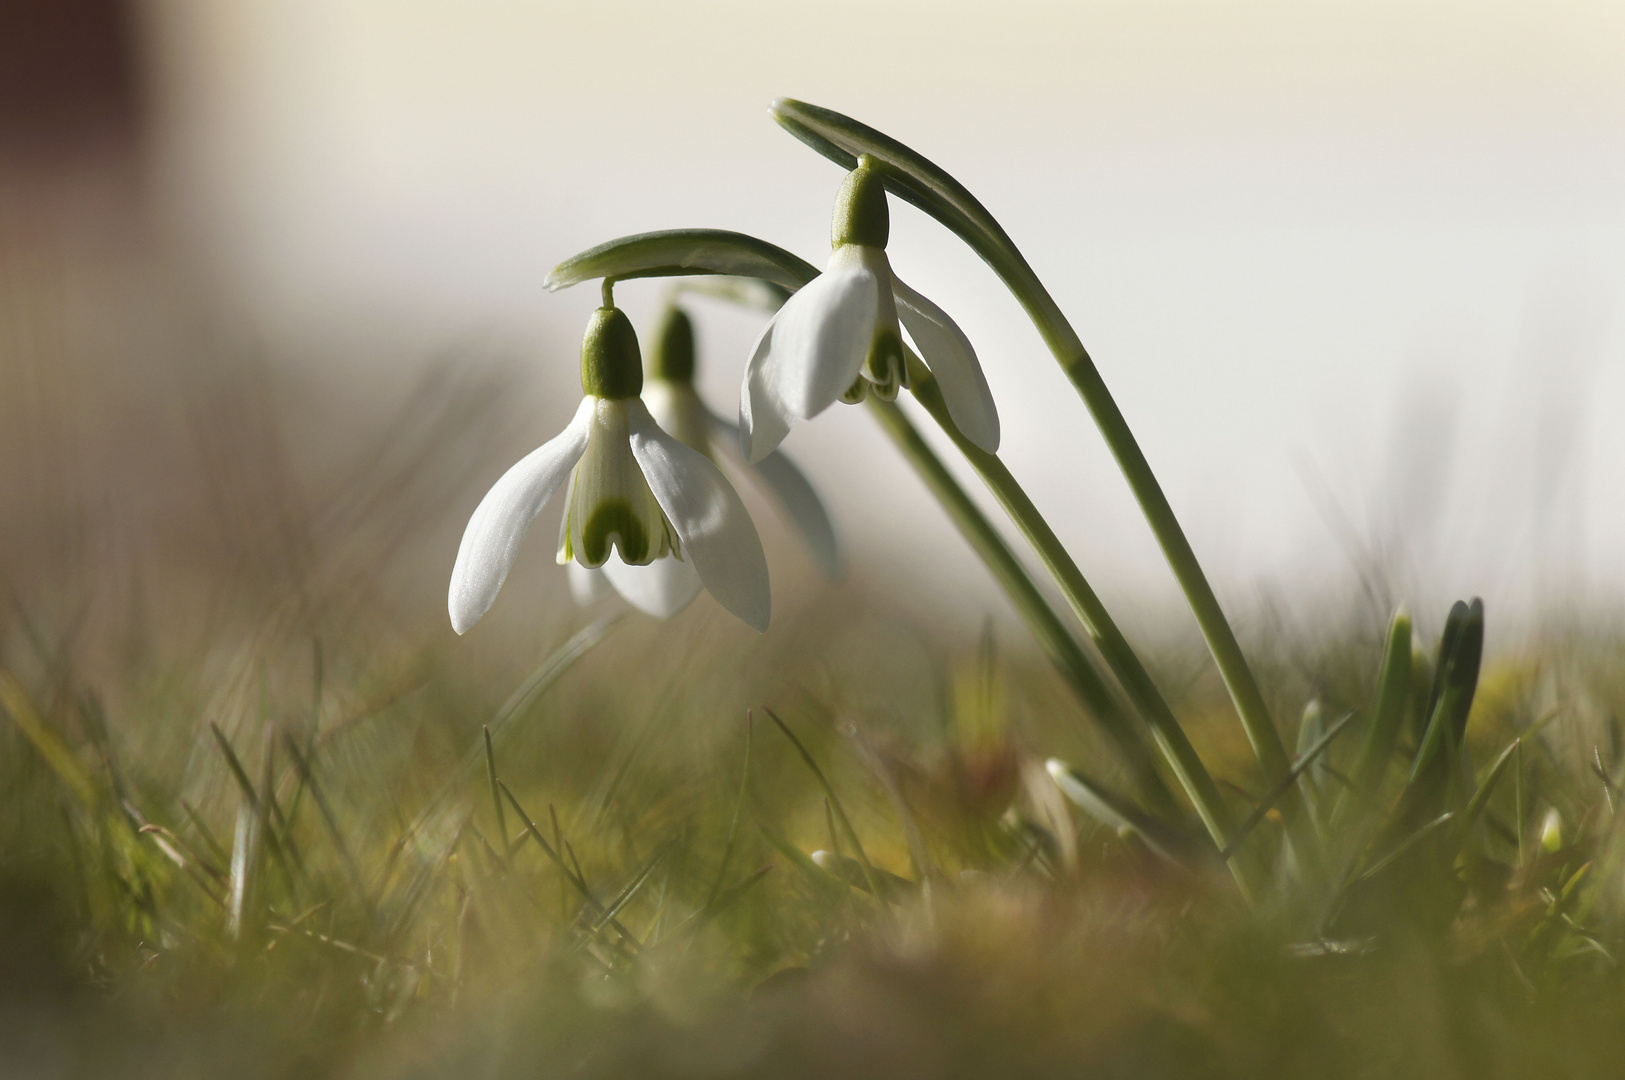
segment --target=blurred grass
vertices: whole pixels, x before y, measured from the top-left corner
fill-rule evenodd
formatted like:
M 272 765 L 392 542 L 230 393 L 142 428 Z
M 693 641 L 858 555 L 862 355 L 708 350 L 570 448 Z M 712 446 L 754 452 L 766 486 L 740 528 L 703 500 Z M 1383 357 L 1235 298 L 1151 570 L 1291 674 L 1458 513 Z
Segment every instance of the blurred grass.
M 1497 785 L 1480 839 L 1450 866 L 1401 859 L 1332 938 L 1304 931 L 1310 889 L 1296 888 L 1249 912 L 1217 870 L 1183 871 L 1065 808 L 1035 760 L 1081 720 L 1070 707 L 1023 692 L 1053 677 L 992 643 L 945 657 L 946 685 L 922 735 L 805 691 L 776 694 L 786 725 L 817 762 L 886 886 L 877 905 L 862 873 L 834 876 L 807 856 L 818 849 L 855 854 L 846 835 L 833 836 L 826 792 L 773 723 L 692 709 L 670 694 L 651 707 L 572 723 L 569 683 L 604 678 L 584 660 L 549 667 L 512 712 L 437 668 L 426 686 L 373 720 L 340 720 L 352 678 L 325 641 L 301 694 L 270 691 L 230 735 L 198 715 L 168 733 L 110 718 L 64 654 L 37 658 L 52 678 L 0 674 L 0 1033 L 12 1075 L 241 1076 L 774 1075 L 1610 1075 L 1620 1053 L 1620 844 L 1613 816 L 1619 772 L 1605 682 L 1554 681 L 1542 653 L 1494 669 L 1469 726 L 1469 741 L 1488 751 L 1538 720 L 1556 682 L 1563 712 L 1528 740 L 1522 768 L 1527 860 L 1519 866 L 1513 785 Z M 639 626 L 593 624 L 592 660 L 624 662 Z M 1555 851 L 1539 846 L 1547 808 L 1563 822 Z M 180 676 L 182 700 L 209 693 Z M 483 724 L 494 732 L 488 776 Z
M 757 639 L 702 603 L 672 625 L 570 608 L 556 578 L 516 579 L 506 616 L 473 640 L 454 641 L 442 613 L 447 533 L 522 426 L 503 364 L 461 350 L 362 410 L 352 390 L 298 379 L 159 303 L 156 337 L 86 345 L 81 331 L 110 301 L 81 291 L 71 248 L 19 242 L 15 215 L 0 221 L 6 273 L 0 304 L 0 1058 L 5 1075 L 102 1077 L 781 1076 L 1613 1076 L 1624 1057 L 1621 789 L 1625 635 L 1618 625 L 1549 621 L 1543 633 L 1491 649 L 1450 765 L 1464 791 L 1486 783 L 1471 830 L 1421 832 L 1442 808 L 1466 814 L 1447 782 L 1343 863 L 1317 872 L 1284 852 L 1279 814 L 1260 814 L 1256 843 L 1276 885 L 1249 909 L 1214 861 L 1178 866 L 1069 805 L 1042 765 L 1058 756 L 1122 791 L 1129 787 L 1098 728 L 1025 639 L 960 640 L 861 570 L 837 589 L 781 588 L 775 634 Z M 1357 716 L 1304 777 L 1327 808 L 1355 769 L 1383 661 L 1386 610 L 1352 601 L 1306 626 L 1259 620 L 1247 645 L 1276 716 L 1309 716 L 1300 749 L 1350 711 Z M 1147 659 L 1242 819 L 1264 786 L 1199 642 L 1173 632 Z M 1373 781 L 1379 808 L 1397 807 L 1425 729 L 1427 696 L 1418 690 Z M 1418 611 L 1419 676 L 1436 667 L 1441 612 Z M 164 297 L 147 281 L 120 304 Z M 1521 737 L 1492 790 L 1488 770 Z

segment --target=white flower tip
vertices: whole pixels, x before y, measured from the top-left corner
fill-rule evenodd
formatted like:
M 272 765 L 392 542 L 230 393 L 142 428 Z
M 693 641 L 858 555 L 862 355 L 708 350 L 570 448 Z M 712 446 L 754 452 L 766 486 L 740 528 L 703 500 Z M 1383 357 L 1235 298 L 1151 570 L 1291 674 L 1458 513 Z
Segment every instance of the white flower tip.
M 768 444 L 768 440 L 757 438 L 753 432 L 742 432 L 741 449 L 747 463 L 754 465 L 759 463 L 769 455 L 776 448 Z
M 462 636 L 480 620 L 484 612 L 473 610 L 471 605 L 460 603 L 454 581 L 452 594 L 449 600 L 448 607 L 452 627 L 457 635 Z
M 826 850 L 816 850 L 810 854 L 811 861 L 821 869 L 831 873 L 836 873 L 839 869 L 839 865 L 833 853 Z
M 1052 778 L 1058 781 L 1068 774 L 1069 769 L 1066 763 L 1060 759 L 1056 758 L 1051 758 L 1046 761 L 1045 766 L 1046 770 Z
M 764 594 L 759 605 L 754 605 L 748 609 L 735 612 L 746 625 L 759 633 L 765 633 L 769 626 L 771 614 L 770 609 L 770 599 Z
M 483 589 L 474 581 L 465 560 L 460 558 L 453 571 L 448 594 L 448 611 L 453 630 L 460 636 L 464 634 L 480 621 L 493 604 L 497 590 L 487 588 Z
M 755 465 L 772 453 L 784 437 L 783 430 L 787 425 L 779 424 L 757 423 L 749 400 L 747 387 L 741 403 L 738 430 L 739 452 L 748 464 Z M 770 426 L 774 428 L 772 432 L 768 430 Z M 772 434 L 777 434 L 778 438 L 773 438 Z
M 980 449 L 990 454 L 997 452 L 1000 444 L 1000 428 L 997 416 L 993 415 L 986 425 L 971 425 L 978 430 L 964 432 L 967 438 Z

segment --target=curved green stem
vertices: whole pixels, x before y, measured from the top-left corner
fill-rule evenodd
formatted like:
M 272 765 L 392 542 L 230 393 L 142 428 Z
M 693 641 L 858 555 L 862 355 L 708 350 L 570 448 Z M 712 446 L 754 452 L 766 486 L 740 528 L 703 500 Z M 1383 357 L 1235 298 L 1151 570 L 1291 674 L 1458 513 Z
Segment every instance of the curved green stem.
M 1290 759 L 1241 648 L 1157 480 L 1094 363 L 1063 313 L 1002 228 L 969 192 L 943 170 L 899 142 L 840 113 L 783 98 L 771 108 L 775 120 L 807 144 L 848 169 L 854 167 L 860 154 L 870 154 L 883 172 L 889 191 L 925 210 L 958 235 L 994 269 L 1026 311 L 1087 406 L 1139 504 L 1189 604 L 1267 778 L 1273 783 L 1290 770 Z
M 1220 851 L 1230 846 L 1230 813 L 1217 786 L 1146 669 L 1066 549 L 1001 459 L 976 446 L 954 426 L 936 380 L 910 351 L 910 378 L 914 395 L 968 461 L 1044 563 L 1111 670 L 1150 729 L 1161 751 Z
M 1083 703 L 1095 714 L 1125 759 L 1140 788 L 1161 813 L 1177 810 L 1147 747 L 1076 640 L 1058 618 L 1010 548 L 896 403 L 870 396 L 867 403 L 885 431 L 922 478 L 1000 584 L 1049 657 Z

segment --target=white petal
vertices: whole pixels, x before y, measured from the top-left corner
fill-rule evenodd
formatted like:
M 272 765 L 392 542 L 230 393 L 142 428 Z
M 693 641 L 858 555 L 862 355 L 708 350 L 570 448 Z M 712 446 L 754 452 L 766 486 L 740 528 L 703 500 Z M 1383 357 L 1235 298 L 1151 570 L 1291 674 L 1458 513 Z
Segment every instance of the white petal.
M 474 625 L 491 606 L 509 571 L 524 538 L 538 513 L 561 485 L 585 449 L 595 398 L 585 398 L 570 424 L 560 434 L 518 462 L 495 483 L 474 512 L 465 531 L 453 569 L 448 596 L 448 609 L 454 630 L 460 635 Z
M 857 378 L 873 338 L 880 301 L 880 281 L 850 244 L 832 255 L 830 268 L 787 300 L 774 319 L 765 357 L 748 371 L 744 397 L 753 407 L 759 397 L 777 398 L 789 419 L 800 420 L 816 416 L 840 397 Z M 760 459 L 782 439 L 770 440 L 752 424 L 743 424 L 751 433 L 750 460 Z
M 740 451 L 747 460 L 764 455 L 781 443 L 788 433 L 792 418 L 786 406 L 766 377 L 764 369 L 768 357 L 774 325 L 771 319 L 758 338 L 747 366 L 741 392 L 740 411 Z
M 639 402 L 628 403 L 631 447 L 657 500 L 681 540 L 681 552 L 719 603 L 756 630 L 765 632 L 770 616 L 770 593 L 766 562 L 757 532 L 740 498 L 712 462 L 659 429 Z
M 709 414 L 690 381 L 680 383 L 660 378 L 645 379 L 641 398 L 655 421 L 662 429 L 693 449 L 709 455 L 710 435 Z
M 839 574 L 842 560 L 835 531 L 826 509 L 811 484 L 797 466 L 781 451 L 775 450 L 752 466 L 755 474 L 771 491 L 810 549 L 822 573 L 831 579 Z M 707 414 L 719 441 L 732 446 L 740 433 L 722 417 Z
M 649 615 L 662 619 L 671 617 L 688 606 L 700 590 L 702 582 L 691 561 L 667 555 L 643 566 L 629 565 L 614 556 L 603 565 L 602 572 L 608 582 L 628 603 Z
M 901 322 L 918 347 L 922 358 L 939 383 L 949 414 L 960 431 L 975 445 L 990 453 L 996 452 L 1000 439 L 999 419 L 989 388 L 970 341 L 957 325 L 935 304 L 912 289 L 893 275 L 893 286 Z
M 579 606 L 588 606 L 616 592 L 600 569 L 591 569 L 583 566 L 574 559 L 567 563 L 568 579 L 572 597 Z M 618 557 L 612 557 L 612 561 L 618 561 Z

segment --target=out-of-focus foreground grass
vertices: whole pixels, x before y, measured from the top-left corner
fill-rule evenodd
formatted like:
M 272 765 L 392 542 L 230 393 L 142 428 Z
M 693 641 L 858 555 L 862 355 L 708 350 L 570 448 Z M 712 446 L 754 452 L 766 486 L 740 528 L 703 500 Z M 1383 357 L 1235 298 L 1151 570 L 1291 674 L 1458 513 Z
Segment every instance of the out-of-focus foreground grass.
M 311 400 L 233 347 L 197 334 L 164 366 L 110 346 L 124 364 L 88 365 L 66 329 L 87 325 L 47 265 L 6 280 L 0 475 L 0 1064 L 7 1075 L 70 1076 L 1402 1076 L 1616 1075 L 1625 1048 L 1622 836 L 1616 824 L 1625 680 L 1617 631 L 1564 627 L 1489 655 L 1451 780 L 1487 794 L 1468 817 L 1402 820 L 1329 872 L 1283 854 L 1279 814 L 1264 814 L 1251 850 L 1268 883 L 1250 907 L 1214 858 L 1181 858 L 1181 837 L 1110 828 L 1071 807 L 1043 765 L 1056 755 L 1125 787 L 1091 720 L 1023 639 L 944 637 L 877 582 L 861 577 L 780 605 L 781 631 L 758 640 L 703 604 L 671 625 L 554 605 L 497 645 L 454 644 L 437 604 L 450 565 L 427 564 L 411 539 L 454 518 L 511 412 L 496 381 L 443 377 L 395 394 L 393 423 Z M 1306 789 L 1337 803 L 1372 717 L 1387 612 L 1351 604 L 1314 625 L 1252 634 L 1248 644 L 1280 718 L 1320 703 L 1308 738 L 1348 711 L 1356 718 L 1307 773 Z M 1152 666 L 1242 817 L 1266 795 L 1221 690 L 1175 633 Z M 1413 706 L 1373 802 L 1394 804 L 1424 728 Z M 1417 612 L 1426 671 L 1443 612 Z

